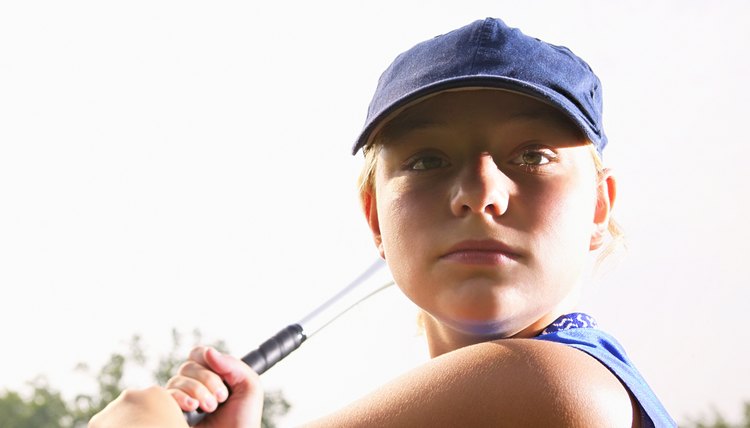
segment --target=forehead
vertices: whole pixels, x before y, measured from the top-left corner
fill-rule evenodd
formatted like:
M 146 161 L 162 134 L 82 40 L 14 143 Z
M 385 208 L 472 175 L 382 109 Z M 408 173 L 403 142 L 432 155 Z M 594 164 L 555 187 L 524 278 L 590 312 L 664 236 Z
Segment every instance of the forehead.
M 550 105 L 531 97 L 517 93 L 504 90 L 481 88 L 464 88 L 460 90 L 445 91 L 419 100 L 396 112 L 385 120 L 376 131 L 374 140 L 382 142 L 395 139 L 406 133 L 428 128 L 450 126 L 452 119 L 460 115 L 478 121 L 483 120 L 500 123 L 517 123 L 540 124 L 559 128 L 561 132 L 573 133 L 583 139 L 585 134 L 561 112 Z

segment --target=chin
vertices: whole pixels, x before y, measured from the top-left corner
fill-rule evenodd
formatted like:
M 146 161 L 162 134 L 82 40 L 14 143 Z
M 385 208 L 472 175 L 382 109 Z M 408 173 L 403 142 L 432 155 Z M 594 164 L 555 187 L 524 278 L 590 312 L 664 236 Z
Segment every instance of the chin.
M 448 292 L 439 294 L 437 299 L 432 303 L 435 315 L 441 322 L 463 333 L 485 335 L 494 335 L 508 333 L 513 334 L 515 328 L 523 328 L 521 320 L 528 314 L 528 305 L 526 297 L 514 287 L 506 287 L 488 286 L 484 284 L 471 284 L 471 285 L 453 289 Z

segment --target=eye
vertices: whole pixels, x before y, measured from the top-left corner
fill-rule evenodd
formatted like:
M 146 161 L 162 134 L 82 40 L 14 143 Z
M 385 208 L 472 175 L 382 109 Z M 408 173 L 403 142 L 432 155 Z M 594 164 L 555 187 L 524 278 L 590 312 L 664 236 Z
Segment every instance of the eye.
M 442 168 L 448 166 L 448 162 L 443 158 L 439 156 L 431 155 L 424 155 L 412 160 L 407 164 L 407 168 L 411 170 L 429 170 L 438 168 Z
M 557 156 L 552 150 L 543 148 L 526 148 L 521 154 L 514 158 L 511 162 L 517 165 L 529 167 L 536 167 L 545 165 L 556 160 Z

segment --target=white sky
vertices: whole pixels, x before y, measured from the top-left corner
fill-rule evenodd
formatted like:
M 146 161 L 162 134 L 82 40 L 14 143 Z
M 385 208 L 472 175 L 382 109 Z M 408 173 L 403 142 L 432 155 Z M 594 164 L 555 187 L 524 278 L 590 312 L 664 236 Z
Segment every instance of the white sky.
M 616 215 L 628 233 L 629 249 L 617 266 L 596 277 L 584 307 L 618 338 L 676 418 L 705 414 L 712 407 L 737 416 L 742 400 L 750 400 L 747 319 L 750 290 L 744 268 L 749 249 L 746 138 L 750 39 L 750 8 L 745 1 L 505 1 L 251 2 L 117 1 L 2 1 L 0 8 L 0 307 L 0 388 L 17 388 L 39 373 L 70 395 L 82 388 L 69 373 L 79 360 L 97 366 L 136 332 L 142 334 L 153 354 L 167 349 L 170 328 L 200 328 L 210 337 L 224 339 L 239 356 L 288 323 L 296 321 L 359 274 L 377 257 L 357 204 L 354 183 L 362 160 L 349 154 L 379 74 L 397 54 L 421 40 L 486 16 L 496 16 L 532 35 L 568 47 L 587 60 L 604 82 L 605 126 L 611 142 L 605 157 L 618 174 L 621 183 Z M 295 407 L 285 422 L 294 424 L 334 409 L 426 359 L 421 338 L 415 336 L 415 309 L 394 290 L 388 290 L 328 328 L 263 377 L 268 388 L 282 388 Z

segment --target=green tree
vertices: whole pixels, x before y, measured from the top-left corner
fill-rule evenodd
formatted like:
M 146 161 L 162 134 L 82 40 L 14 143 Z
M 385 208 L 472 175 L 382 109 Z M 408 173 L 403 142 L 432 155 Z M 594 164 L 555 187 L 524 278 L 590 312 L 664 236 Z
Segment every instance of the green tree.
M 72 420 L 69 413 L 69 406 L 57 391 L 49 387 L 44 378 L 37 378 L 28 383 L 33 391 L 27 398 L 13 391 L 6 391 L 0 394 L 0 419 L 4 428 L 56 428 L 70 426 Z
M 13 391 L 0 391 L 0 425 L 4 428 L 78 428 L 85 427 L 92 416 L 98 412 L 119 395 L 125 387 L 123 379 L 126 371 L 136 368 L 145 369 L 148 361 L 141 345 L 141 338 L 136 335 L 131 339 L 128 353 L 113 353 L 95 375 L 97 390 L 94 394 L 79 394 L 72 400 L 66 401 L 58 391 L 50 386 L 44 378 L 40 377 L 28 383 L 31 392 L 24 394 Z M 160 357 L 151 373 L 151 377 L 158 383 L 164 385 L 185 357 L 183 334 L 173 328 L 171 349 L 167 355 Z M 262 422 L 264 428 L 274 428 L 278 419 L 288 412 L 290 405 L 280 391 L 270 391 L 266 393 Z M 192 334 L 193 344 L 202 342 L 202 334 L 196 329 Z M 85 364 L 79 364 L 77 370 L 86 375 L 92 375 Z M 225 353 L 226 345 L 219 341 L 210 344 Z
M 269 391 L 265 393 L 264 404 L 262 419 L 262 428 L 275 428 L 277 420 L 287 414 L 291 406 L 289 402 L 286 400 L 281 391 Z
M 703 418 L 699 420 L 691 420 L 684 426 L 695 428 L 750 428 L 750 401 L 744 403 L 743 408 L 743 419 L 737 424 L 733 424 L 727 421 L 724 416 L 714 409 L 713 409 L 711 417 L 707 419 Z

